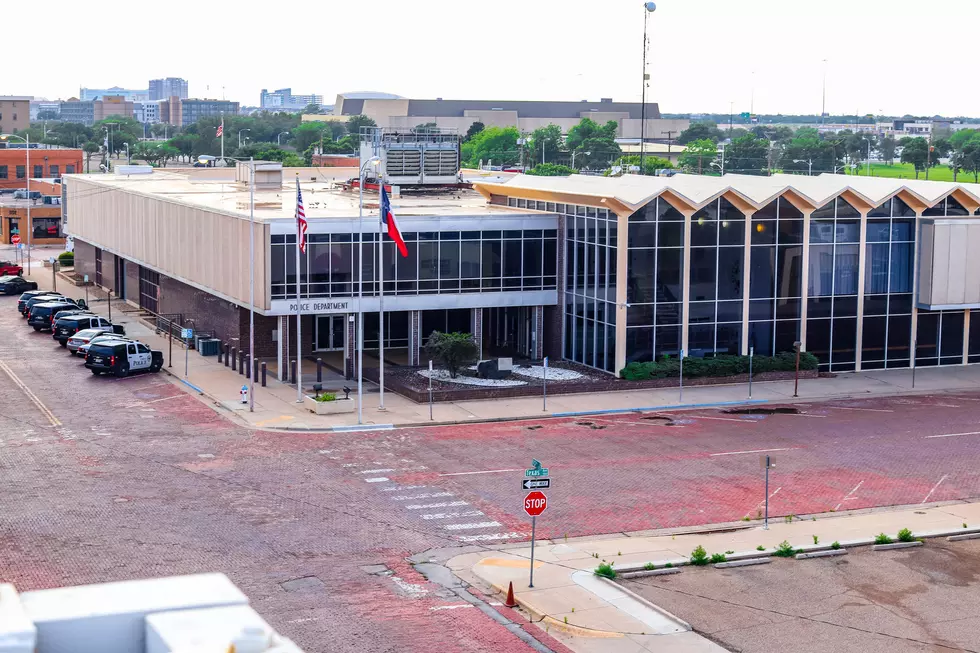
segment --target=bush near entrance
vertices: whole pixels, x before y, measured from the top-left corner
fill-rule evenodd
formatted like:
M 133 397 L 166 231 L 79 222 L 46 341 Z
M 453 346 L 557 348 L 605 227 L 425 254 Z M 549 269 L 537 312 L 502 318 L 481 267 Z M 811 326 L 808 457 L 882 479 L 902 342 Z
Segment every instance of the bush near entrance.
M 73 252 L 64 252 L 58 255 L 58 259 L 59 263 L 63 266 L 73 266 L 74 260 L 74 256 Z
M 429 356 L 444 365 L 448 371 L 451 378 L 455 379 L 461 367 L 468 365 L 479 358 L 480 351 L 473 338 L 472 334 L 459 332 L 445 333 L 434 330 L 429 336 L 425 349 Z
M 706 377 L 722 377 L 749 373 L 749 356 L 722 355 L 710 358 L 684 357 L 684 374 L 685 378 Z M 621 372 L 621 377 L 627 380 L 642 380 L 659 379 L 680 376 L 680 363 L 678 359 L 665 357 L 658 361 L 629 363 Z M 752 362 L 752 373 L 759 373 L 775 371 L 794 371 L 795 365 L 795 352 L 784 352 L 773 356 L 754 356 Z M 800 370 L 815 370 L 818 366 L 818 360 L 812 353 L 800 352 Z

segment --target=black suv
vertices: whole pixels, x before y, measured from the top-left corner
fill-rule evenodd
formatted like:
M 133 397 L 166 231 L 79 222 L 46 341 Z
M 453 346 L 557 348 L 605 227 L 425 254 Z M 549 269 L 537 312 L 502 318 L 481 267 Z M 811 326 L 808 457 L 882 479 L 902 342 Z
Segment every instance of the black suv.
M 23 292 L 37 289 L 37 283 L 32 281 L 28 281 L 19 276 L 6 276 L 0 278 L 0 294 L 8 295 L 18 294 Z
M 55 314 L 64 309 L 72 309 L 77 308 L 75 304 L 65 298 L 61 298 L 61 300 L 45 301 L 37 303 L 30 307 L 29 312 L 28 325 L 32 326 L 36 332 L 46 329 L 52 329 L 55 318 Z
M 27 317 L 28 305 L 27 307 L 29 301 L 36 298 L 43 297 L 59 298 L 64 297 L 59 293 L 50 291 L 32 290 L 23 293 L 18 300 L 17 309 L 24 317 Z
M 52 337 L 59 342 L 62 347 L 66 347 L 69 339 L 79 331 L 86 329 L 101 329 L 108 333 L 112 333 L 125 336 L 125 328 L 121 325 L 113 325 L 108 319 L 93 314 L 80 311 L 59 311 L 52 329 Z
M 124 377 L 133 371 L 142 371 L 159 372 L 163 365 L 164 360 L 162 351 L 151 350 L 145 345 L 139 342 L 108 339 L 103 339 L 90 346 L 85 361 L 85 367 L 89 368 L 95 376 L 105 373 L 110 373 L 118 377 Z

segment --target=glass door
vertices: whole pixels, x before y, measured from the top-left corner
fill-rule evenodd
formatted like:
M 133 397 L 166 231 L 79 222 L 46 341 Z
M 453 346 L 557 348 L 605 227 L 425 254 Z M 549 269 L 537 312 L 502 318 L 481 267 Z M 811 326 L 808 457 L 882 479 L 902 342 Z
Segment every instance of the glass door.
M 320 351 L 331 351 L 344 350 L 346 315 L 340 314 L 338 315 L 330 315 L 318 316 L 316 320 L 316 349 Z

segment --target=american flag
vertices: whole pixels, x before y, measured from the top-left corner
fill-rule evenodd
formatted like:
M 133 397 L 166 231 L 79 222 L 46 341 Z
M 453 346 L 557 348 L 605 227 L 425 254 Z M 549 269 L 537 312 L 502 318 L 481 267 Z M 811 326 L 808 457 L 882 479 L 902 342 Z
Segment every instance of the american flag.
M 298 244 L 301 253 L 306 253 L 306 233 L 308 228 L 308 224 L 306 218 L 298 176 L 296 182 L 297 188 L 297 195 L 296 214 L 298 233 L 299 237 Z
M 220 138 L 223 134 L 223 124 L 222 122 L 217 129 L 215 138 Z

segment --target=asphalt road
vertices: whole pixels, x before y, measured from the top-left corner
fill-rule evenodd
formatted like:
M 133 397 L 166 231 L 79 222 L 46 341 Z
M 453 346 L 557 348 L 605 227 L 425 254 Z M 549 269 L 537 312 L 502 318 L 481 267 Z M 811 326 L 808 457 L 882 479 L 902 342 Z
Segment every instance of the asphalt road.
M 800 414 L 743 415 L 712 411 L 404 429 L 364 433 L 310 434 L 249 431 L 227 420 L 162 374 L 119 379 L 94 377 L 44 333 L 34 333 L 14 311 L 15 298 L 0 298 L 0 470 L 5 482 L 0 508 L 0 577 L 26 589 L 203 571 L 223 571 L 239 584 L 268 621 L 310 651 L 370 650 L 529 651 L 509 630 L 417 573 L 404 559 L 432 548 L 514 542 L 528 539 L 531 524 L 521 509 L 523 469 L 536 457 L 552 470 L 548 509 L 538 521 L 539 537 L 574 536 L 731 521 L 758 514 L 764 495 L 760 456 L 770 452 L 776 463 L 770 486 L 772 516 L 946 500 L 979 496 L 978 459 L 980 393 L 800 405 Z M 534 632 L 549 648 L 563 650 L 539 630 Z

